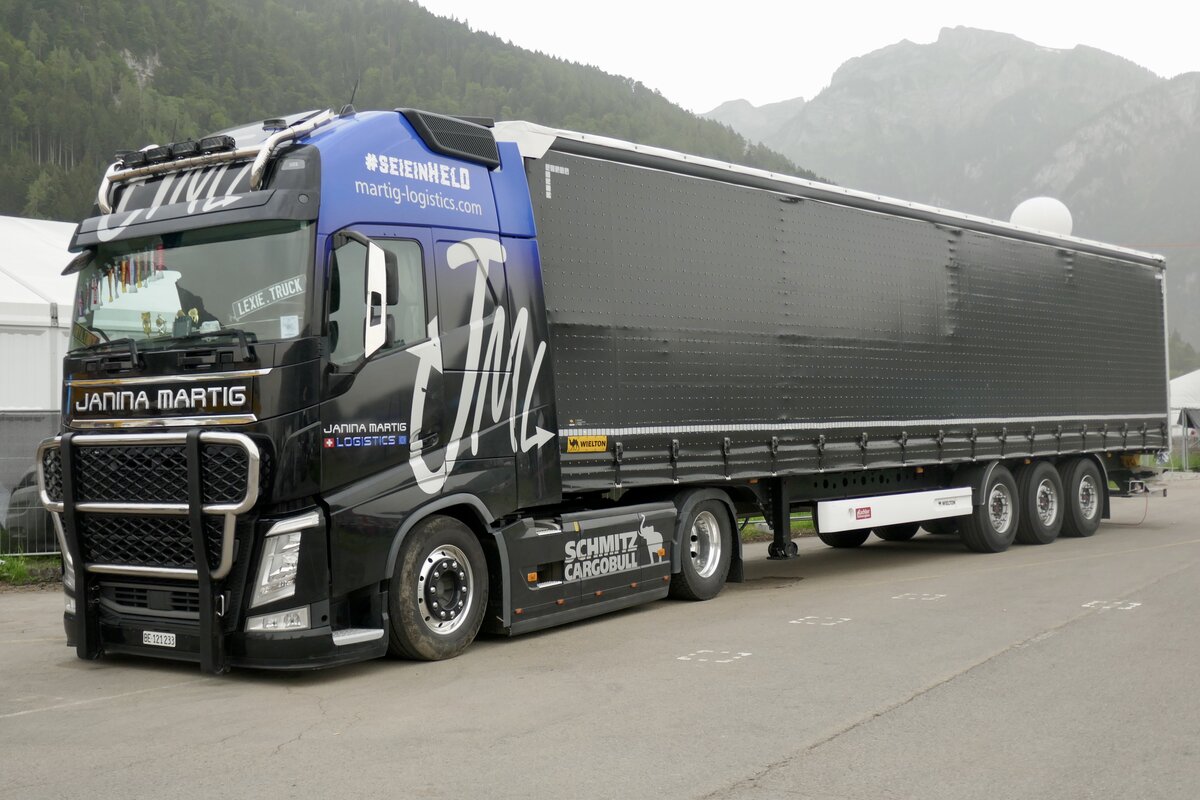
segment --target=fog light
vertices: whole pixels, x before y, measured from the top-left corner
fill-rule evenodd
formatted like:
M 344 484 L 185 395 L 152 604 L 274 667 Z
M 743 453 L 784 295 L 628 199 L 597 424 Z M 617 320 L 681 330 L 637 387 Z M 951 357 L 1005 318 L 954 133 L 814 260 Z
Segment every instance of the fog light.
M 284 632 L 306 630 L 310 629 L 310 618 L 309 607 L 306 606 L 274 613 L 252 617 L 247 620 L 245 631 L 250 632 Z
M 76 605 L 75 598 L 70 595 L 65 595 L 64 600 L 64 607 L 65 613 L 73 615 L 76 613 Z

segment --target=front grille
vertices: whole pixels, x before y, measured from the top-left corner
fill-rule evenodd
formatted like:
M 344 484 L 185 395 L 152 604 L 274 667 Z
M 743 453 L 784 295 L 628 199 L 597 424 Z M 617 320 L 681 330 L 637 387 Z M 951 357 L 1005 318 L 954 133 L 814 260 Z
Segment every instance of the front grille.
M 88 502 L 177 503 L 187 501 L 187 459 L 183 445 L 161 445 L 157 446 L 88 446 L 75 448 L 72 473 L 75 477 L 76 502 Z
M 236 503 L 244 497 L 248 480 L 249 459 L 246 451 L 240 447 L 229 445 L 214 445 L 206 444 L 201 447 L 203 498 L 205 503 Z M 260 487 L 264 483 L 260 477 Z
M 140 446 L 85 446 L 75 448 L 74 471 L 77 502 L 166 503 L 186 503 L 188 499 L 186 450 L 183 444 Z M 236 504 L 245 497 L 250 457 L 242 447 L 222 444 L 204 444 L 201 448 L 203 500 L 207 504 Z M 260 492 L 265 482 L 260 474 Z
M 63 497 L 62 488 L 62 475 L 60 451 L 56 448 L 47 448 L 42 455 L 42 466 L 46 492 L 51 501 L 61 502 Z
M 110 610 L 120 615 L 148 616 L 188 620 L 198 619 L 200 610 L 199 594 L 198 589 L 184 586 L 172 586 L 149 583 L 122 583 L 103 581 L 99 584 L 100 596 Z
M 183 516 L 134 516 L 98 514 L 79 514 L 77 518 L 80 529 L 85 562 L 89 563 L 147 567 L 194 569 L 195 564 L 188 518 Z M 215 570 L 219 564 L 222 550 L 224 517 L 207 515 L 203 521 L 209 567 Z
M 72 496 L 65 509 L 69 535 L 79 543 L 85 563 L 109 574 L 140 575 L 145 568 L 193 570 L 206 565 L 216 579 L 226 578 L 234 564 L 236 537 L 226 549 L 225 531 L 267 491 L 271 466 L 268 452 L 243 434 L 200 432 L 199 467 L 201 510 L 189 503 L 189 452 L 187 434 L 77 434 L 71 438 L 71 475 L 63 475 L 61 448 L 49 442 L 42 453 L 42 471 L 47 495 L 63 503 L 64 483 L 70 483 Z M 193 550 L 188 514 L 200 510 L 206 550 L 199 566 Z

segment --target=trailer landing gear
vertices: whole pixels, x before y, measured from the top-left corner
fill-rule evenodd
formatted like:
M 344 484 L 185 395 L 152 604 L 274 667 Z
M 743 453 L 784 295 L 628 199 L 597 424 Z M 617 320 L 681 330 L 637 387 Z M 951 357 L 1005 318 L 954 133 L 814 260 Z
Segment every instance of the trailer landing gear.
M 768 560 L 787 560 L 798 556 L 798 547 L 796 543 L 787 538 L 780 537 L 777 532 L 775 540 L 768 545 Z

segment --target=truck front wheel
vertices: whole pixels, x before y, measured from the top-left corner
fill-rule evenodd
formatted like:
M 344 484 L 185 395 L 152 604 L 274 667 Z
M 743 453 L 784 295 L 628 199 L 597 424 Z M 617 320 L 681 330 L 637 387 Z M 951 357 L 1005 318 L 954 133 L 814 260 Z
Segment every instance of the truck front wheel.
M 473 641 L 482 623 L 487 599 L 487 565 L 481 546 L 469 528 L 459 520 L 443 516 L 433 516 L 415 525 L 401 546 L 389 587 L 389 654 L 407 658 L 431 661 L 451 658 L 460 654 Z
M 725 507 L 718 500 L 707 500 L 697 504 L 692 510 L 684 525 L 680 550 L 680 571 L 672 576 L 669 589 L 671 596 L 691 600 L 706 600 L 716 596 L 724 586 L 731 562 L 733 546 L 732 529 Z
M 961 539 L 969 550 L 984 553 L 997 553 L 1008 549 L 1015 537 L 1018 525 L 1020 507 L 1016 483 L 1010 471 L 1002 465 L 997 465 L 992 470 L 982 490 L 982 503 L 974 507 L 971 514 L 958 518 Z

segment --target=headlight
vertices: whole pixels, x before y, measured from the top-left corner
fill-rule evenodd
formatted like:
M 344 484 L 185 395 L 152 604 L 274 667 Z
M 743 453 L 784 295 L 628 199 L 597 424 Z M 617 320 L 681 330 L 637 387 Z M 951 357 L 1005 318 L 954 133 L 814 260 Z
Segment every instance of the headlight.
M 321 520 L 315 511 L 302 516 L 276 523 L 267 531 L 259 564 L 258 577 L 250 606 L 255 607 L 289 597 L 294 595 L 303 529 L 316 527 Z

